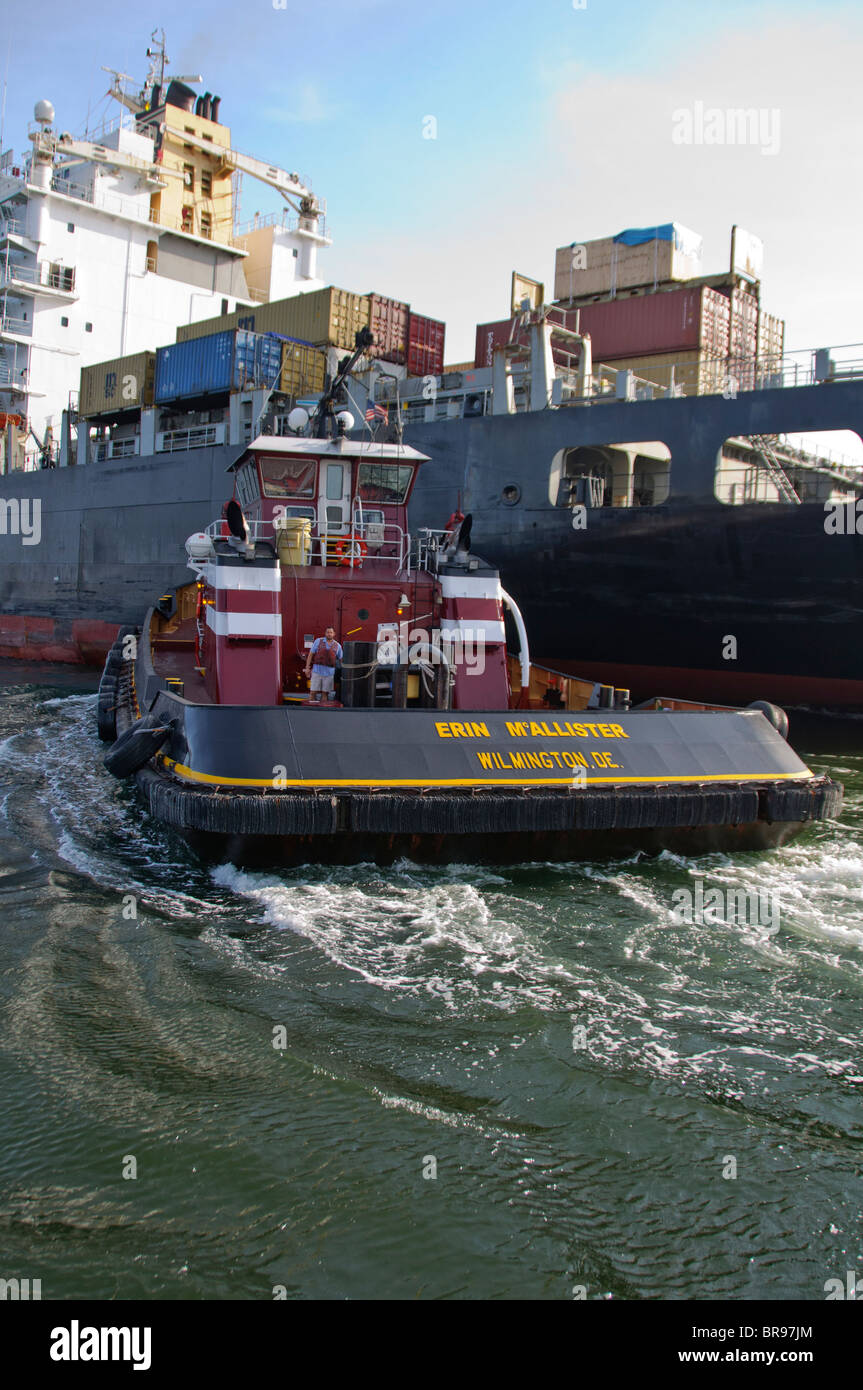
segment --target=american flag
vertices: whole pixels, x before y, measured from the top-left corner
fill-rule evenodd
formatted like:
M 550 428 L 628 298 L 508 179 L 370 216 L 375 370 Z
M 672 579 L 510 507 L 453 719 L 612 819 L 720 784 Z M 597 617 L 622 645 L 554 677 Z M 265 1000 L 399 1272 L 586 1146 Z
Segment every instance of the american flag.
M 365 420 L 369 422 L 380 419 L 388 423 L 388 408 L 370 400 L 365 413 Z

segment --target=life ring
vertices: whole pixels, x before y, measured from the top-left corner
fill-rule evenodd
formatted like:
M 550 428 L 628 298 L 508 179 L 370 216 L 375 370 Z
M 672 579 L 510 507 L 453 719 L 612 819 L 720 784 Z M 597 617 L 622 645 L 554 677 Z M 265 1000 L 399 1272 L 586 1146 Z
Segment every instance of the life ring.
M 362 563 L 368 552 L 368 548 L 364 540 L 352 534 L 349 536 L 338 540 L 334 548 L 334 554 L 338 564 L 342 566 L 361 567 Z

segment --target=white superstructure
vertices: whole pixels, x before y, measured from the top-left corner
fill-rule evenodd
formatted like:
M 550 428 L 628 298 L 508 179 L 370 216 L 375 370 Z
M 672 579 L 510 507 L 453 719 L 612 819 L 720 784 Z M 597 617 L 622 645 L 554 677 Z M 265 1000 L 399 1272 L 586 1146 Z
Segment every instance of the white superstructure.
M 323 286 L 316 272 L 316 249 L 328 245 L 320 204 L 296 176 L 233 151 L 229 129 L 217 121 L 219 98 L 200 97 L 180 78 L 164 86 L 164 43 L 141 93 L 132 96 L 117 76 L 111 90 L 127 111 L 97 138 L 76 139 L 56 129 L 51 102 L 38 101 L 29 133 L 33 152 L 18 159 L 9 150 L 0 163 L 0 465 L 22 467 L 22 453 L 56 459 L 68 421 L 74 424 L 80 368 L 172 342 L 178 326 L 233 311 L 236 307 Z M 236 180 L 240 172 L 265 181 L 296 207 L 297 217 L 240 237 L 235 234 Z

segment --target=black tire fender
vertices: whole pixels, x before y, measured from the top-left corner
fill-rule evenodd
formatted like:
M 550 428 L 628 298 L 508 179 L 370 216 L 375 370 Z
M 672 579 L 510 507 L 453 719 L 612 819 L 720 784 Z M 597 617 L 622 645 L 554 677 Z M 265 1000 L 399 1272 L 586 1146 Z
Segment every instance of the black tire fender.
M 172 722 L 164 722 L 149 714 L 136 722 L 122 734 L 113 747 L 104 755 L 104 765 L 111 774 L 119 779 L 123 779 L 133 774 L 153 757 L 170 737 L 174 726 Z
M 759 710 L 777 731 L 783 739 L 788 739 L 789 723 L 787 713 L 780 707 L 765 700 L 756 700 L 746 707 L 751 710 Z
M 118 683 L 117 676 L 112 674 L 106 669 L 100 682 L 97 705 L 97 725 L 98 735 L 101 741 L 113 743 L 116 739 L 116 708 L 118 696 Z

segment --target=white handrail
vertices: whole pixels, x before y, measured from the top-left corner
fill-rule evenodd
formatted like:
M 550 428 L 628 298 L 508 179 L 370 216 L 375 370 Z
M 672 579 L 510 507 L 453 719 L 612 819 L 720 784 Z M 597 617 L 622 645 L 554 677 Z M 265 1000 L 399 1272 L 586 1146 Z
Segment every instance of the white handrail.
M 510 611 L 515 622 L 519 638 L 520 650 L 520 660 L 522 676 L 522 689 L 529 688 L 530 682 L 530 659 L 527 632 L 522 614 L 515 601 L 506 591 L 501 588 L 501 596 L 505 605 Z

